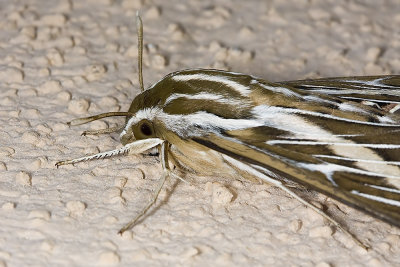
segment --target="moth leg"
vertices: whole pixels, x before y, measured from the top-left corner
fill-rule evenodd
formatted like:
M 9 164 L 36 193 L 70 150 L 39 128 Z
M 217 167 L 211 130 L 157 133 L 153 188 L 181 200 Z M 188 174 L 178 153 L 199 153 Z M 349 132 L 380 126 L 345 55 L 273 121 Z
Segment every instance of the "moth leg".
M 134 219 L 133 219 L 123 227 L 120 229 L 118 233 L 122 235 L 124 232 L 132 228 L 135 224 L 147 211 L 156 201 L 161 190 L 165 182 L 169 172 L 163 171 L 163 173 L 158 185 L 151 199 L 147 205 L 136 215 Z
M 165 182 L 167 177 L 171 174 L 171 172 L 168 166 L 167 151 L 167 146 L 164 141 L 161 145 L 161 152 L 160 154 L 163 171 L 162 177 L 161 178 L 153 195 L 147 205 L 129 222 L 123 227 L 120 229 L 118 233 L 122 235 L 124 232 L 132 228 L 136 223 L 148 210 L 156 201 L 163 186 Z
M 162 139 L 156 138 L 150 138 L 148 139 L 138 140 L 128 144 L 118 149 L 113 150 L 109 151 L 103 152 L 89 156 L 82 157 L 70 160 L 60 161 L 55 164 L 57 168 L 62 165 L 74 164 L 77 163 L 95 159 L 101 159 L 128 153 L 129 152 L 136 154 L 139 154 L 147 150 L 159 145 L 164 142 Z
M 84 136 L 89 135 L 99 135 L 103 134 L 112 133 L 120 130 L 124 128 L 123 126 L 115 126 L 117 127 L 112 127 L 103 129 L 93 130 L 87 130 L 81 133 L 83 134 L 80 135 Z
M 179 176 L 170 171 L 169 170 L 169 175 L 174 178 L 179 179 L 179 180 L 188 184 L 191 184 L 192 185 L 190 182 Z
M 274 184 L 278 187 L 283 190 L 291 196 L 293 197 L 301 203 L 305 205 L 306 207 L 310 208 L 314 211 L 319 214 L 330 222 L 336 227 L 353 239 L 358 245 L 368 251 L 369 247 L 364 244 L 359 240 L 351 233 L 342 227 L 340 223 L 339 223 L 327 214 L 322 210 L 311 203 L 310 203 L 304 199 L 299 196 L 286 186 L 284 184 L 280 183 L 280 185 Z
M 180 161 L 177 161 L 173 155 L 174 154 L 169 153 L 168 159 L 169 163 L 170 161 L 174 167 L 173 170 L 176 167 L 182 170 L 182 169 L 186 169 L 178 162 Z M 191 185 L 193 185 L 194 184 L 189 181 L 188 181 L 180 176 L 176 174 L 171 171 L 170 173 L 171 177 L 178 179 L 181 181 Z

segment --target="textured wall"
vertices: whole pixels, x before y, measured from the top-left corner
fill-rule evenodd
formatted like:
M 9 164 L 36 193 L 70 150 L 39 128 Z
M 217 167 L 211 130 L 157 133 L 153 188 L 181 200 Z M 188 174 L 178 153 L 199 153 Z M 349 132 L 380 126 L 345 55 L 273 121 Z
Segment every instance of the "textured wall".
M 400 73 L 400 7 L 397 0 L 259 1 L 254 0 L 186 1 L 95 0 L 79 1 L 3 1 L 0 6 L 0 266 L 46 265 L 97 265 L 101 264 L 202 265 L 349 266 L 386 266 L 400 264 L 400 230 L 317 194 L 315 199 L 357 236 L 374 248 L 366 253 L 344 234 L 331 228 L 321 217 L 275 188 L 244 181 L 230 181 L 212 177 L 190 177 L 192 185 L 171 180 L 163 190 L 156 205 L 139 225 L 122 236 L 116 235 L 119 228 L 133 217 L 147 202 L 161 172 L 159 161 L 153 157 L 130 156 L 55 168 L 54 163 L 59 160 L 112 149 L 119 145 L 118 134 L 95 137 L 80 137 L 82 130 L 103 128 L 123 123 L 121 118 L 98 121 L 88 125 L 70 128 L 64 123 L 74 118 L 109 111 L 126 110 L 138 91 L 135 13 L 139 7 L 143 18 L 146 49 L 144 57 L 144 85 L 149 86 L 170 72 L 186 68 L 218 68 L 253 74 L 273 81 L 335 76 Z

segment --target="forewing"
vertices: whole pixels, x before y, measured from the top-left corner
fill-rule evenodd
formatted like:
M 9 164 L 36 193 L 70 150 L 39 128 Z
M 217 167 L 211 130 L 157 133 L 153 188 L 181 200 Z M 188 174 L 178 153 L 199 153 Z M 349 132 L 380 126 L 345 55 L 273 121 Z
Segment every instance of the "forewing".
M 241 161 L 258 170 L 264 170 L 266 174 L 272 172 L 283 178 L 290 179 L 321 192 L 400 227 L 400 120 L 393 109 L 400 101 L 400 93 L 398 84 L 400 80 L 396 75 L 391 77 L 337 78 L 272 84 L 259 80 L 252 81 L 254 94 L 250 96 L 259 105 L 260 109 L 253 109 L 254 116 L 264 121 L 264 125 L 245 129 L 226 131 L 204 137 L 195 138 L 196 142 Z M 263 94 L 267 95 L 264 101 Z
M 392 75 L 390 76 L 377 76 L 355 77 L 348 77 L 328 78 L 309 80 L 305 80 L 280 82 L 280 84 L 294 87 L 300 90 L 317 93 L 331 95 L 344 99 L 358 102 L 374 106 L 377 108 L 393 113 L 399 110 L 400 104 L 400 75 Z
M 357 78 L 338 78 L 293 82 L 272 83 L 246 75 L 214 70 L 189 70 L 172 74 L 150 90 L 158 93 L 160 107 L 156 117 L 167 131 L 172 132 L 183 140 L 191 140 L 236 160 L 237 165 L 244 164 L 243 171 L 258 170 L 269 176 L 275 176 L 279 179 L 289 179 L 321 192 L 400 227 L 400 138 L 400 117 L 396 114 L 394 105 L 400 104 L 399 81 L 398 76 Z M 168 142 L 168 134 L 162 134 Z M 176 145 L 171 139 L 170 144 Z
M 336 156 L 332 151 L 341 145 L 317 145 L 270 144 L 260 141 L 250 140 L 242 137 L 249 131 L 264 131 L 263 127 L 256 129 L 251 129 L 244 131 L 234 131 L 221 135 L 213 135 L 206 137 L 196 137 L 193 141 L 240 161 L 257 170 L 267 175 L 273 173 L 278 177 L 294 181 L 330 196 L 349 205 L 369 213 L 400 228 L 400 191 L 396 185 L 400 178 L 398 168 L 399 162 L 385 163 L 381 160 L 362 161 L 356 158 Z M 386 149 L 380 149 L 381 153 Z M 271 140 L 278 140 L 271 137 Z M 355 148 L 350 146 L 349 149 Z M 386 172 L 383 168 L 387 168 Z

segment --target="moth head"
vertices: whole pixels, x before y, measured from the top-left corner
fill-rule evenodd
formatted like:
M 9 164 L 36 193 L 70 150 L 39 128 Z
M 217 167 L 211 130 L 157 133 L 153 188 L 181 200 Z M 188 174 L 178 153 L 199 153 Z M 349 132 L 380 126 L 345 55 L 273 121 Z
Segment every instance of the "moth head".
M 125 128 L 122 132 L 120 136 L 121 144 L 125 145 L 134 141 L 144 139 L 156 137 L 155 132 L 155 130 L 152 121 L 145 119 L 143 119 L 133 124 L 126 124 Z
M 250 101 L 246 94 L 248 93 L 249 76 L 214 70 L 192 69 L 169 74 L 139 95 L 133 100 L 128 112 L 131 116 L 127 117 L 124 129 L 121 134 L 121 141 L 124 145 L 138 139 L 159 138 L 167 141 L 175 135 L 183 139 L 193 136 L 198 136 L 246 127 L 249 125 L 246 120 L 252 116 Z
M 133 115 L 126 117 L 125 125 L 123 130 L 120 135 L 120 140 L 123 145 L 125 145 L 134 141 L 144 139 L 157 137 L 156 125 L 155 125 L 153 117 L 142 110 L 150 110 L 154 107 L 158 105 L 157 100 L 157 94 L 154 95 L 154 92 L 150 92 L 148 89 L 137 96 L 135 98 L 132 102 L 128 112 Z

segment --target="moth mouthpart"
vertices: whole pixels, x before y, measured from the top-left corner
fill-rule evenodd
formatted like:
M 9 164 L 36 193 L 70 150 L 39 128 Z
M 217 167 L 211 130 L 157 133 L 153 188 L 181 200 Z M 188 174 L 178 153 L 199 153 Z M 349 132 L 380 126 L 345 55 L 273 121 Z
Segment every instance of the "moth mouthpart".
M 125 134 L 121 136 L 120 140 L 122 144 L 123 145 L 125 146 L 126 145 L 135 141 L 136 141 L 136 139 L 133 134 L 125 133 Z

